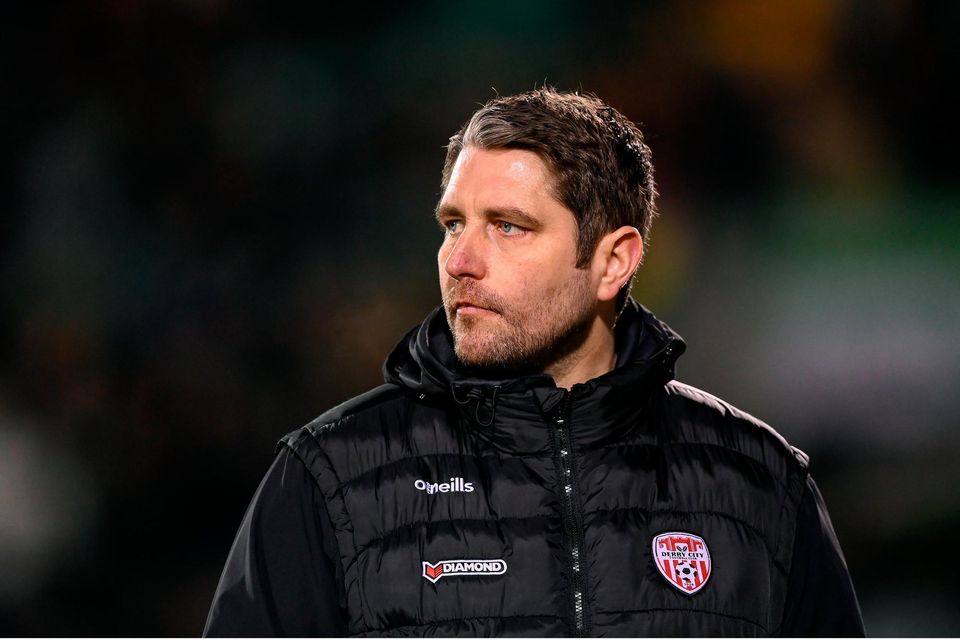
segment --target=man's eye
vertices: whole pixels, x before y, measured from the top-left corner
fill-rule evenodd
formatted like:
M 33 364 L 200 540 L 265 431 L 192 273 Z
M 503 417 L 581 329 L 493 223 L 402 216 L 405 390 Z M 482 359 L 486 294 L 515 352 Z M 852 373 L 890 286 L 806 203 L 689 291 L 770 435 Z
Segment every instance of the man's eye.
M 442 223 L 442 225 L 446 232 L 451 233 L 456 233 L 460 231 L 462 226 L 462 222 L 458 220 L 449 220 Z
M 523 229 L 510 222 L 499 222 L 498 225 L 500 231 L 506 235 L 516 235 L 520 233 Z

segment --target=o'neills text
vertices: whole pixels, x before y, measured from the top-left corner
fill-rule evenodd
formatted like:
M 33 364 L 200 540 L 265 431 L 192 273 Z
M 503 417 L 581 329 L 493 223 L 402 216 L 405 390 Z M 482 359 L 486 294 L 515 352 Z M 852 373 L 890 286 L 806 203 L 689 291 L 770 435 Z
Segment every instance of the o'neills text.
M 474 488 L 473 483 L 467 482 L 461 477 L 452 477 L 449 482 L 439 483 L 431 483 L 420 479 L 416 480 L 414 484 L 416 489 L 423 491 L 429 494 L 455 492 L 473 492 Z

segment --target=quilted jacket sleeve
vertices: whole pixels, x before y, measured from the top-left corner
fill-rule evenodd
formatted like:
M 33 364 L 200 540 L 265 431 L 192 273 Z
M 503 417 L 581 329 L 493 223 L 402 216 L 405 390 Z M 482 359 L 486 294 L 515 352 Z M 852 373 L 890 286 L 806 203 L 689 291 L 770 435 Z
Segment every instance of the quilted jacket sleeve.
M 809 477 L 799 509 L 795 546 L 788 586 L 786 606 L 780 635 L 791 637 L 863 637 L 865 633 L 859 605 L 846 564 L 823 499 L 813 479 Z
M 306 467 L 285 447 L 278 455 L 259 487 L 245 515 L 230 552 L 212 603 L 203 635 L 208 637 L 342 636 L 347 632 L 339 608 L 336 543 L 322 498 Z

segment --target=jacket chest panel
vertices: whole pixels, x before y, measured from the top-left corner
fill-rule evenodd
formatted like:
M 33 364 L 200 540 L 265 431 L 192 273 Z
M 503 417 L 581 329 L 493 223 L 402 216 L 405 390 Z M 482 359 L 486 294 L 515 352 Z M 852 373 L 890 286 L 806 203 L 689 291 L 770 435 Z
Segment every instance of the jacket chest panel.
M 551 458 L 521 458 L 492 455 L 429 454 L 400 459 L 361 475 L 341 487 L 343 500 L 352 524 L 356 547 L 361 550 L 387 542 L 407 528 L 436 523 L 515 519 L 550 516 L 557 513 L 557 496 L 551 489 L 556 473 Z
M 588 588 L 592 610 L 596 615 L 628 612 L 673 610 L 705 613 L 746 620 L 768 630 L 772 580 L 782 578 L 760 536 L 744 524 L 720 514 L 684 513 L 680 511 L 648 512 L 636 509 L 587 513 L 584 528 L 585 547 L 592 551 L 585 556 Z M 678 554 L 675 560 L 654 550 L 655 538 L 668 533 L 693 534 L 704 541 L 706 554 L 691 562 L 686 554 Z M 687 576 L 706 580 L 691 593 L 679 587 Z M 667 626 L 660 631 L 665 632 L 676 627 Z
M 468 442 L 445 442 L 441 453 L 429 452 L 423 441 L 340 485 L 340 495 L 352 529 L 348 534 L 356 554 L 346 558 L 348 606 L 355 630 L 367 632 L 432 628 L 465 620 L 504 625 L 504 632 L 512 636 L 512 621 L 561 621 L 564 633 L 572 633 L 571 538 L 563 481 L 569 468 L 576 480 L 572 503 L 582 521 L 582 578 L 590 633 L 605 633 L 618 628 L 618 635 L 668 635 L 687 623 L 694 636 L 727 624 L 735 635 L 763 634 L 772 627 L 768 615 L 782 573 L 772 562 L 769 546 L 775 543 L 778 522 L 764 521 L 780 513 L 781 488 L 765 469 L 744 456 L 718 447 L 628 442 L 595 449 L 571 450 L 572 461 L 565 465 L 555 450 L 540 456 L 512 456 Z M 654 537 L 667 532 L 684 532 L 704 538 L 711 554 L 710 576 L 696 593 L 686 593 L 672 584 L 667 576 L 674 566 L 659 570 L 652 547 Z
M 658 631 L 640 612 L 675 610 L 724 618 L 735 618 L 749 623 L 742 633 L 764 633 L 772 626 L 768 616 L 777 591 L 771 585 L 786 578 L 774 562 L 772 548 L 777 543 L 782 494 L 772 476 L 741 455 L 713 447 L 625 444 L 581 452 L 579 469 L 583 500 L 584 540 L 589 603 L 596 622 L 621 612 L 638 612 L 625 635 L 674 633 L 673 622 Z M 709 557 L 701 561 L 681 559 L 666 562 L 654 552 L 654 539 L 666 533 L 685 533 L 702 539 Z M 706 580 L 693 593 L 677 586 L 690 577 Z
M 383 544 L 368 548 L 358 558 L 358 601 L 350 602 L 351 608 L 360 606 L 365 623 L 369 628 L 380 629 L 471 618 L 540 617 L 559 616 L 564 610 L 564 578 L 561 572 L 563 550 L 562 529 L 559 517 L 541 516 L 529 518 L 491 520 L 426 522 L 404 529 Z
M 403 458 L 348 482 L 341 491 L 353 526 L 353 538 L 359 552 L 355 560 L 357 581 L 348 587 L 348 603 L 353 620 L 361 620 L 367 629 L 385 629 L 457 619 L 511 616 L 556 616 L 563 612 L 563 534 L 558 499 L 551 487 L 556 474 L 551 458 L 440 454 Z
M 715 447 L 635 444 L 624 444 L 580 453 L 579 478 L 584 488 L 582 507 L 585 512 L 625 509 L 642 509 L 648 511 L 676 511 L 688 513 L 704 513 L 719 512 L 741 521 L 754 530 L 768 532 L 766 542 L 772 546 L 775 542 L 783 494 L 780 485 L 756 462 L 737 453 Z

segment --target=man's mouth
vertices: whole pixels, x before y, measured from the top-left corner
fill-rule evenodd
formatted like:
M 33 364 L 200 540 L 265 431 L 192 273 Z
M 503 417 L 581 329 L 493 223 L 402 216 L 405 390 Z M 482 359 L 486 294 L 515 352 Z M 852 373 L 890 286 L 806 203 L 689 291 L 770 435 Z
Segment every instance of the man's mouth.
M 484 306 L 479 302 L 468 300 L 458 300 L 453 306 L 453 310 L 456 315 L 478 315 L 495 314 L 495 311 Z

